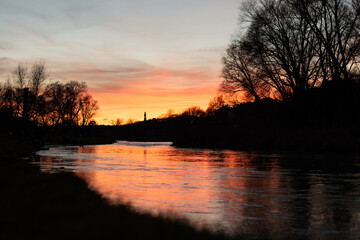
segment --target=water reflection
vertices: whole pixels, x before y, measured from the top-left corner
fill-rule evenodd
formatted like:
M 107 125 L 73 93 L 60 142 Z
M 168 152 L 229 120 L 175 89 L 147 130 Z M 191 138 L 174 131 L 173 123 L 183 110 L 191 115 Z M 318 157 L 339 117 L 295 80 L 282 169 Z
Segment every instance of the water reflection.
M 277 239 L 284 238 L 307 237 L 311 239 L 333 239 L 360 238 L 360 216 L 359 161 L 355 159 L 348 159 L 342 163 L 321 157 L 295 157 L 276 155 L 263 155 L 252 153 L 190 149 L 177 149 L 166 144 L 128 143 L 121 142 L 117 144 L 79 147 L 54 147 L 47 151 L 39 151 L 41 168 L 46 172 L 73 171 L 87 181 L 90 186 L 114 202 L 122 201 L 129 202 L 140 211 L 149 211 L 156 214 L 165 212 L 187 217 L 196 225 L 224 230 L 231 234 L 236 233 L 246 233 L 259 238 L 273 236 Z

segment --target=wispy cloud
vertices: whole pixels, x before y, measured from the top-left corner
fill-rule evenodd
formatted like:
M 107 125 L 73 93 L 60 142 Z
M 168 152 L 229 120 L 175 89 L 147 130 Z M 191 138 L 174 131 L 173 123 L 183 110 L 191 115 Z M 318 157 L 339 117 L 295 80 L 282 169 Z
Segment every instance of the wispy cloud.
M 10 72 L 9 71 L 9 66 L 14 66 L 16 62 L 16 61 L 10 58 L 5 57 L 1 57 L 3 58 L 0 58 L 0 77 L 1 75 L 3 79 L 7 79 L 7 77 L 12 73 Z
M 129 88 L 136 89 L 159 88 L 178 89 L 187 88 L 190 86 L 197 86 L 201 87 L 215 82 L 218 78 L 219 73 L 210 69 L 199 69 L 195 68 L 185 69 L 176 69 L 153 66 L 138 60 L 124 59 L 117 64 L 100 64 L 96 65 L 87 63 L 72 62 L 63 66 L 54 73 L 62 79 L 77 80 L 88 82 L 89 87 L 95 90 L 104 91 L 113 91 L 119 89 L 124 89 Z
M 204 53 L 223 53 L 225 51 L 226 47 L 217 47 L 213 48 L 202 48 L 193 50 L 193 52 Z

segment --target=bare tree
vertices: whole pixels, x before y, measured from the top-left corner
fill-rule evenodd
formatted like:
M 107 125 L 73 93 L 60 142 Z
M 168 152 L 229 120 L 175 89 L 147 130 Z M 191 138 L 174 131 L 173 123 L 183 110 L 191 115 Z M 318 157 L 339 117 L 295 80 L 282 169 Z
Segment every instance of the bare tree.
M 168 109 L 166 113 L 162 114 L 157 117 L 159 119 L 165 118 L 169 118 L 176 117 L 177 115 L 171 107 L 170 109 Z
M 99 108 L 96 100 L 93 99 L 91 95 L 87 94 L 85 94 L 82 99 L 80 105 L 81 103 L 81 112 L 80 110 L 81 118 L 81 123 L 79 123 L 83 126 L 89 125 L 89 124 L 94 116 L 95 116 L 96 112 Z M 119 120 L 121 119 L 117 119 L 117 121 Z
M 42 125 L 87 125 L 96 123 L 92 119 L 99 107 L 97 103 L 87 91 L 87 85 L 83 82 L 71 81 L 65 84 L 57 82 L 46 85 L 46 80 L 49 75 L 43 62 L 38 62 L 31 67 L 31 71 L 27 73 L 27 67 L 19 63 L 12 73 L 13 74 L 6 84 L 0 85 L 0 108 L 5 110 L 15 117 L 22 117 L 24 105 L 23 102 L 24 89 L 28 87 L 27 96 L 28 100 L 26 105 L 28 108 L 27 115 L 30 120 Z
M 316 86 L 320 76 L 319 66 L 320 62 L 316 54 L 316 49 L 318 46 L 314 43 L 315 35 L 312 31 L 304 16 L 298 13 L 290 3 L 291 1 L 270 0 L 268 1 L 260 1 L 256 8 L 249 13 L 253 21 L 248 31 L 244 43 L 249 54 L 255 59 L 263 74 L 262 79 L 280 94 L 283 99 L 286 99 L 293 95 L 302 94 L 306 91 Z
M 222 94 L 218 94 L 218 95 L 214 97 L 214 98 L 210 100 L 208 107 L 206 111 L 207 114 L 211 114 L 215 111 L 226 105 L 226 102 Z
M 0 85 L 0 110 L 5 111 L 9 114 L 12 115 L 13 115 L 15 110 L 14 109 L 16 108 L 14 98 L 15 93 L 14 90 L 9 81 Z
M 40 61 L 40 62 L 34 64 L 31 69 L 29 79 L 29 86 L 34 95 L 37 96 L 39 93 L 40 89 L 43 85 L 48 75 L 44 62 Z
M 44 88 L 45 82 L 49 74 L 48 73 L 45 66 L 45 62 L 40 61 L 37 63 L 33 64 L 29 73 L 28 74 L 28 78 L 27 85 L 23 86 L 29 88 L 29 119 L 35 121 L 39 123 L 41 121 L 42 116 L 40 115 L 44 110 L 44 100 L 41 96 L 43 92 Z
M 360 52 L 360 0 L 306 0 L 302 1 L 298 0 L 293 3 L 294 8 L 302 15 L 313 32 L 320 47 L 318 55 L 322 57 L 322 63 L 324 67 L 324 74 L 330 75 L 324 78 L 325 81 L 330 80 L 336 81 L 349 79 L 352 72 L 357 68 Z
M 47 104 L 50 109 L 48 114 L 47 121 L 52 125 L 60 124 L 65 125 L 88 125 L 91 121 L 93 117 L 98 109 L 97 101 L 94 100 L 87 92 L 87 87 L 84 82 L 80 83 L 75 81 L 70 81 L 70 82 L 63 84 L 56 82 L 49 85 L 47 87 L 44 94 L 45 95 Z
M 19 63 L 13 71 L 13 77 L 15 84 L 16 87 L 22 88 L 27 87 L 27 83 L 28 75 L 27 66 L 21 63 Z
M 171 108 L 169 109 L 168 109 L 165 115 L 166 119 L 167 118 L 175 117 L 176 115 L 173 109 Z
M 46 117 L 46 121 L 44 121 L 44 123 L 46 122 L 50 125 L 57 125 L 62 123 L 61 121 L 63 117 L 65 109 L 64 106 L 64 92 L 63 85 L 58 82 L 56 82 L 51 84 L 47 85 L 45 90 L 44 95 L 46 99 L 47 105 L 50 111 L 48 113 Z
M 18 116 L 22 115 L 23 111 L 22 112 L 23 106 L 23 100 L 24 88 L 27 87 L 27 80 L 28 76 L 27 69 L 26 65 L 19 63 L 16 67 L 12 72 L 12 76 L 9 80 L 9 85 L 10 87 L 10 84 L 13 89 L 14 112 L 14 116 Z
M 136 121 L 132 118 L 129 118 L 126 122 L 126 124 L 134 124 L 135 122 Z
M 65 112 L 64 110 L 64 114 L 62 117 L 62 122 L 66 125 L 76 125 L 76 124 L 79 120 L 79 114 L 82 108 L 83 102 L 83 96 L 86 91 L 86 85 L 84 82 L 80 83 L 75 81 L 70 81 L 64 85 L 64 105 L 63 105 Z
M 259 88 L 273 96 L 278 96 L 282 99 L 287 99 L 295 95 L 303 95 L 310 90 L 330 80 L 338 81 L 342 79 L 350 79 L 358 65 L 360 50 L 360 0 L 258 0 L 256 1 L 246 2 L 241 12 L 242 20 L 249 23 L 245 34 L 238 34 L 230 45 L 223 60 L 223 73 L 224 81 L 221 86 L 223 92 L 245 91 L 249 95 L 256 99 L 261 98 Z
M 124 123 L 124 119 L 118 118 L 114 121 L 113 119 L 111 122 L 112 125 L 115 126 L 120 126 Z
M 190 116 L 201 117 L 205 115 L 205 113 L 200 107 L 196 106 L 192 107 L 190 107 L 185 110 L 181 115 L 186 116 Z
M 239 39 L 235 39 L 230 45 L 227 50 L 226 55 L 222 59 L 223 64 L 222 75 L 224 79 L 220 87 L 220 91 L 226 93 L 230 93 L 232 94 L 241 91 L 245 93 L 245 97 L 249 99 L 253 98 L 257 100 L 268 95 L 269 89 L 262 79 L 260 77 L 259 73 L 260 69 L 252 58 L 248 53 L 244 51 L 242 43 Z

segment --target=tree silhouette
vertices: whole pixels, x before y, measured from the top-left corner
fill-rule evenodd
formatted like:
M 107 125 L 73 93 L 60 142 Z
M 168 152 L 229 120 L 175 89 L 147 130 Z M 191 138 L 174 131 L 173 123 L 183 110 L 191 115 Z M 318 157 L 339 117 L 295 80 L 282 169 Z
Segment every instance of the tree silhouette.
M 184 116 L 188 116 L 201 117 L 205 115 L 205 112 L 199 107 L 197 106 L 193 106 L 195 107 L 190 107 L 185 110 L 181 115 Z
M 116 121 L 112 120 L 111 123 L 113 126 L 120 126 L 124 123 L 124 119 L 118 118 L 117 117 Z
M 90 94 L 85 94 L 85 95 L 81 101 L 82 101 L 80 115 L 81 113 L 81 116 L 80 125 L 85 126 L 85 125 L 89 125 L 96 113 L 96 112 L 99 108 L 99 107 L 96 100 L 94 100 Z
M 352 71 L 357 67 L 360 51 L 360 0 L 344 0 L 312 1 L 308 0 L 302 1 L 297 0 L 293 5 L 297 12 L 303 16 L 315 36 L 320 49 L 319 50 L 323 57 L 322 62 L 325 67 L 324 74 L 331 75 L 323 80 L 335 80 L 336 81 L 349 79 Z
M 27 66 L 21 63 L 19 63 L 13 71 L 13 77 L 15 84 L 16 87 L 23 88 L 27 86 L 27 73 Z
M 256 100 L 268 95 L 269 89 L 266 84 L 262 80 L 259 72 L 260 68 L 256 64 L 251 56 L 244 50 L 241 42 L 235 39 L 231 45 L 227 48 L 226 56 L 222 58 L 222 61 L 224 66 L 222 70 L 222 76 L 224 80 L 220 87 L 220 90 L 225 93 L 235 93 L 239 91 L 245 91 L 245 97 L 248 99 L 254 98 Z
M 126 122 L 126 124 L 131 124 L 135 123 L 135 120 L 131 118 L 129 118 Z
M 211 114 L 215 111 L 226 105 L 226 102 L 222 94 L 220 94 L 214 97 L 214 98 L 210 100 L 208 107 L 206 111 L 207 114 Z
M 14 91 L 9 81 L 0 85 L 0 110 L 9 114 L 13 115 L 15 111 L 13 110 L 16 109 L 16 105 L 14 99 Z
M 360 0 L 354 0 L 275 0 L 263 1 L 259 0 L 245 3 L 241 10 L 241 23 L 248 23 L 246 33 L 237 34 L 228 48 L 223 61 L 224 66 L 222 73 L 224 80 L 221 86 L 222 92 L 230 92 L 245 91 L 247 95 L 257 99 L 269 96 L 282 99 L 287 99 L 293 96 L 301 96 L 310 90 L 329 81 L 336 81 L 347 80 L 355 75 L 355 71 L 358 67 L 358 60 L 360 53 L 360 40 L 359 36 L 360 18 Z
M 27 67 L 22 64 L 18 64 L 12 73 L 12 76 L 7 83 L 0 85 L 0 109 L 7 112 L 14 117 L 25 117 L 23 114 L 26 114 L 26 118 L 40 125 L 86 125 L 93 124 L 92 119 L 98 109 L 98 104 L 87 91 L 87 87 L 84 82 L 80 83 L 75 81 L 71 81 L 67 83 L 54 82 L 56 83 L 46 84 L 46 80 L 49 75 L 43 62 L 34 63 L 28 73 Z M 27 103 L 25 107 L 28 109 L 24 112 L 24 101 Z M 26 94 L 26 99 L 23 98 Z
M 75 81 L 71 81 L 64 84 L 57 82 L 51 84 L 46 87 L 44 94 L 49 111 L 45 123 L 52 125 L 60 124 L 69 126 L 74 125 L 88 125 L 95 113 L 98 108 L 97 101 L 93 100 L 91 96 L 87 92 L 87 87 L 85 82 L 80 83 Z

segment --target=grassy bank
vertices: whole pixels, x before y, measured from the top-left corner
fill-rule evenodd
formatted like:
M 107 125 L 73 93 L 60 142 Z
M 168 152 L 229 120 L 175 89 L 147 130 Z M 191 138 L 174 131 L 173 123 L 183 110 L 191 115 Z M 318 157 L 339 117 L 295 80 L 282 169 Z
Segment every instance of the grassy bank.
M 28 164 L 28 161 L 19 159 L 24 155 L 28 155 L 37 146 L 22 138 L 11 136 L 3 137 L 0 145 L 1 156 L 0 167 L 0 210 L 1 214 L 0 221 L 0 239 L 62 239 L 70 237 L 85 239 L 111 239 L 115 238 L 126 239 L 225 239 L 224 235 L 211 233 L 204 230 L 196 230 L 183 221 L 170 219 L 137 213 L 128 206 L 124 205 L 113 206 L 98 194 L 88 188 L 86 182 L 70 173 L 52 174 L 41 173 L 38 166 Z

